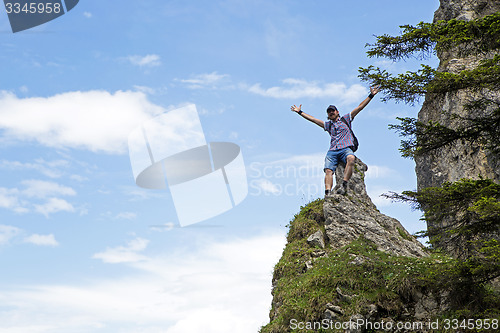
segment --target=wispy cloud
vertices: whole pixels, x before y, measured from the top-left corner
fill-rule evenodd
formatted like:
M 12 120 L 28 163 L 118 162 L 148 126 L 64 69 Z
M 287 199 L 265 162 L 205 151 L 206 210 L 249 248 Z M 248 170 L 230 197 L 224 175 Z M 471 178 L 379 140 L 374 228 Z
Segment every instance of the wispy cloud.
M 74 212 L 75 210 L 72 204 L 64 199 L 58 198 L 51 198 L 47 199 L 44 203 L 38 204 L 34 204 L 34 211 L 43 215 L 48 218 L 50 214 L 53 214 L 59 212 Z
M 403 191 L 401 188 L 401 181 L 403 177 L 399 171 L 388 166 L 380 165 L 368 165 L 368 170 L 366 173 L 365 181 L 368 193 L 374 204 L 378 207 L 382 207 L 382 208 L 394 206 L 395 203 L 381 195 L 391 192 L 399 192 Z
M 48 246 L 55 247 L 59 246 L 59 244 L 55 238 L 53 234 L 45 235 L 34 234 L 29 236 L 24 239 L 24 242 L 40 246 Z
M 7 225 L 0 225 L 0 245 L 4 245 L 9 243 L 12 239 L 21 233 L 22 233 L 22 230 L 16 227 Z
M 112 248 L 109 248 L 102 252 L 94 254 L 93 257 L 95 259 L 100 259 L 106 263 L 130 263 L 145 260 L 148 258 L 143 255 L 139 253 L 145 250 L 149 242 L 150 241 L 142 238 L 137 238 L 133 240 L 128 242 L 126 246 L 120 246 Z
M 389 178 L 399 177 L 398 171 L 386 166 L 380 165 L 368 165 L 368 169 L 366 173 L 366 178 L 368 179 L 372 179 Z
M 281 192 L 280 188 L 277 185 L 266 179 L 258 179 L 252 182 L 253 187 L 254 186 L 258 189 L 262 190 L 264 193 L 277 194 Z
M 391 205 L 393 205 L 392 204 L 391 200 L 386 198 L 381 195 L 390 191 L 389 187 L 388 186 L 378 185 L 371 185 L 373 186 L 368 186 L 367 191 L 367 192 L 371 199 L 374 204 L 378 207 L 387 207 Z
M 4 208 L 13 211 L 17 213 L 25 213 L 30 210 L 24 206 L 19 197 L 21 192 L 16 188 L 8 188 L 0 187 L 0 208 Z
M 136 218 L 137 216 L 137 214 L 133 212 L 128 212 L 122 212 L 118 213 L 115 217 L 115 219 L 121 219 L 132 220 Z
M 74 189 L 51 181 L 35 180 L 25 180 L 20 183 L 21 187 L 11 188 L 0 187 L 0 208 L 4 208 L 19 213 L 27 213 L 31 211 L 41 214 L 48 218 L 50 214 L 64 211 L 68 212 L 72 212 L 76 211 L 73 205 L 64 199 L 60 198 L 66 196 L 75 196 L 76 192 Z
M 33 162 L 25 162 L 4 160 L 0 160 L 0 168 L 8 169 L 13 170 L 32 170 L 37 171 L 48 177 L 53 178 L 57 178 L 61 176 L 63 172 L 63 170 L 69 166 L 69 162 L 65 160 L 57 160 L 47 161 L 41 158 L 36 160 Z
M 159 232 L 166 232 L 171 230 L 175 228 L 175 224 L 172 222 L 167 222 L 167 223 L 159 225 L 151 225 L 150 228 L 151 230 Z
M 150 95 L 160 95 L 165 94 L 168 90 L 168 88 L 164 86 L 160 87 L 155 87 L 155 88 L 147 86 L 141 85 L 133 85 L 134 89 L 145 94 Z
M 26 231 L 17 227 L 6 225 L 0 225 L 0 246 L 9 244 L 22 242 L 23 243 L 28 243 L 39 246 L 50 246 L 55 247 L 60 245 L 53 234 L 43 235 L 39 234 L 35 234 L 27 235 Z
M 129 197 L 128 201 L 142 201 L 149 200 L 155 198 L 163 198 L 167 195 L 165 193 L 154 191 L 144 189 L 136 186 L 134 187 L 128 186 L 124 186 L 123 189 L 123 193 L 128 197 Z
M 153 67 L 160 66 L 161 64 L 160 56 L 155 54 L 147 54 L 149 55 L 142 56 L 136 55 L 132 55 L 125 58 L 132 64 L 136 66 L 143 67 Z
M 253 162 L 248 169 L 250 178 L 263 178 L 276 180 L 281 179 L 301 179 L 307 181 L 317 178 L 319 176 L 323 176 L 323 168 L 325 153 L 314 153 L 312 154 L 296 155 L 284 157 L 279 159 L 269 161 L 257 162 Z M 267 159 L 267 157 L 263 157 L 263 159 Z
M 316 81 L 310 81 L 294 78 L 289 78 L 282 80 L 282 85 L 268 88 L 263 88 L 261 83 L 252 84 L 232 82 L 230 75 L 226 74 L 219 74 L 215 71 L 210 73 L 199 74 L 187 79 L 175 79 L 174 81 L 182 83 L 189 89 L 208 89 L 212 90 L 217 89 L 237 89 L 261 96 L 279 99 L 318 98 L 332 97 L 336 99 L 341 103 L 348 104 L 358 102 L 367 94 L 368 89 L 360 84 L 354 84 L 348 87 L 345 83 L 339 82 L 327 83 Z
M 300 79 L 289 78 L 282 81 L 283 85 L 266 88 L 262 88 L 261 84 L 255 84 L 247 88 L 249 92 L 262 96 L 281 99 L 315 98 L 333 97 L 338 99 L 343 103 L 348 103 L 358 102 L 367 93 L 367 89 L 363 86 L 359 84 L 354 84 L 349 87 L 343 83 L 324 83 L 313 81 L 308 81 Z
M 218 87 L 222 83 L 228 80 L 230 75 L 226 74 L 219 74 L 215 72 L 200 74 L 196 75 L 191 78 L 187 79 L 176 79 L 176 81 L 180 82 L 186 85 L 190 89 L 214 89 Z
M 72 196 L 76 195 L 76 191 L 71 188 L 51 181 L 47 181 L 31 179 L 22 181 L 21 184 L 25 186 L 25 190 L 22 190 L 21 194 L 27 197 L 44 198 L 51 196 Z

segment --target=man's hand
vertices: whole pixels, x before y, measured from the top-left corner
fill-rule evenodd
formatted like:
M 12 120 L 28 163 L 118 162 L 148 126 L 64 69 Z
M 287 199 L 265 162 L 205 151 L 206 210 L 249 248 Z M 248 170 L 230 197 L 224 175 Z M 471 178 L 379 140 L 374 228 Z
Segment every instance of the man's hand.
M 299 113 L 301 110 L 301 103 L 298 108 L 296 105 L 291 106 L 291 111 Z
M 358 113 L 366 106 L 379 91 L 380 90 L 380 86 L 378 85 L 376 86 L 374 86 L 370 87 L 370 95 L 362 101 L 358 107 L 357 107 L 352 111 L 351 112 L 351 120 L 355 118 Z
M 308 120 L 316 124 L 322 128 L 324 129 L 324 122 L 321 120 L 317 119 L 314 117 L 305 113 L 301 110 L 301 105 L 302 107 L 301 103 L 298 107 L 295 105 L 291 106 L 291 111 L 297 113 L 307 120 Z
M 370 90 L 371 94 L 375 95 L 379 92 L 380 88 L 379 84 L 378 86 L 370 87 Z

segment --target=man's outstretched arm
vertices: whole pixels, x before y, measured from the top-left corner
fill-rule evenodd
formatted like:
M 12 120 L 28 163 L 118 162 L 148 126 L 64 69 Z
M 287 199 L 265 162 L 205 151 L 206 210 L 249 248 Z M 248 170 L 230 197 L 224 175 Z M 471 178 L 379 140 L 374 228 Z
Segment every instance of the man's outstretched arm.
M 351 120 L 355 118 L 355 117 L 371 100 L 379 91 L 379 86 L 375 86 L 377 87 L 370 87 L 370 94 L 366 99 L 362 101 L 358 107 L 357 107 L 352 111 L 351 112 Z
M 302 116 L 304 118 L 316 124 L 322 128 L 324 129 L 324 121 L 323 121 L 312 116 L 303 112 L 301 109 L 301 105 L 298 106 L 294 105 L 292 106 L 291 107 L 291 111 L 295 112 Z

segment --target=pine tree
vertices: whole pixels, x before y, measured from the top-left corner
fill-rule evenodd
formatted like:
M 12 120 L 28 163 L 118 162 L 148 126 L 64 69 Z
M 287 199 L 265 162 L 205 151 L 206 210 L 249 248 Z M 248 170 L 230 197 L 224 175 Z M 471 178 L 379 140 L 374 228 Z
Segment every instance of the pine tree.
M 461 57 L 472 57 L 478 61 L 474 68 L 453 73 L 436 69 L 423 63 L 418 71 L 394 74 L 373 66 L 359 69 L 361 79 L 373 85 L 379 85 L 384 95 L 383 101 L 394 101 L 415 105 L 423 96 L 437 96 L 465 90 L 472 98 L 463 107 L 465 112 L 445 115 L 456 125 L 449 126 L 433 121 L 425 123 L 413 118 L 397 118 L 401 123 L 389 127 L 403 136 L 400 151 L 403 157 L 414 158 L 437 152 L 459 141 L 483 149 L 489 154 L 498 158 L 500 150 L 500 12 L 480 19 L 468 21 L 456 20 L 421 23 L 416 26 L 405 25 L 400 36 L 379 35 L 375 44 L 368 44 L 368 57 L 383 57 L 396 61 L 414 57 L 422 61 L 437 53 L 452 52 Z M 500 186 L 497 179 L 480 179 L 463 179 L 453 183 L 446 182 L 437 187 L 429 187 L 414 191 L 406 191 L 401 194 L 394 193 L 386 195 L 393 199 L 407 202 L 424 211 L 424 218 L 429 226 L 441 226 L 429 228 L 422 234 L 428 236 L 434 248 L 444 248 L 443 243 L 452 242 L 461 250 L 457 256 L 463 260 L 463 266 L 459 269 L 461 276 L 468 276 L 469 281 L 480 282 L 490 281 L 500 276 Z

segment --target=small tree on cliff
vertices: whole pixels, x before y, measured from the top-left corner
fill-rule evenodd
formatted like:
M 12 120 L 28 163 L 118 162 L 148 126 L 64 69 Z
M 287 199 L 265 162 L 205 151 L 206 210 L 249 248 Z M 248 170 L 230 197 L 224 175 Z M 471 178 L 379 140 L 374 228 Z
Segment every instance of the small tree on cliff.
M 453 127 L 434 122 L 423 123 L 414 118 L 398 118 L 399 124 L 389 126 L 403 137 L 400 150 L 403 157 L 414 158 L 444 149 L 458 140 L 486 150 L 490 154 L 499 156 L 500 149 L 500 12 L 480 19 L 469 21 L 454 20 L 431 23 L 421 23 L 416 26 L 402 26 L 401 36 L 378 36 L 375 44 L 369 45 L 369 57 L 385 57 L 395 61 L 413 57 L 424 59 L 437 52 L 455 52 L 461 57 L 474 57 L 479 61 L 475 68 L 455 73 L 441 71 L 423 64 L 420 70 L 394 75 L 377 67 L 360 68 L 360 77 L 373 85 L 380 85 L 384 101 L 392 100 L 413 105 L 423 96 L 445 94 L 466 90 L 473 98 L 463 106 L 467 116 L 451 113 L 447 116 L 455 122 Z M 444 234 L 465 239 L 470 246 L 463 255 L 464 265 L 459 268 L 461 276 L 467 275 L 470 281 L 485 282 L 500 276 L 500 186 L 495 180 L 482 178 L 478 180 L 464 179 L 454 183 L 445 183 L 441 186 L 388 195 L 392 199 L 405 201 L 424 211 L 424 217 L 430 225 L 446 225 L 441 228 L 429 228 L 426 233 L 434 245 Z M 445 219 L 447 223 L 439 223 Z

